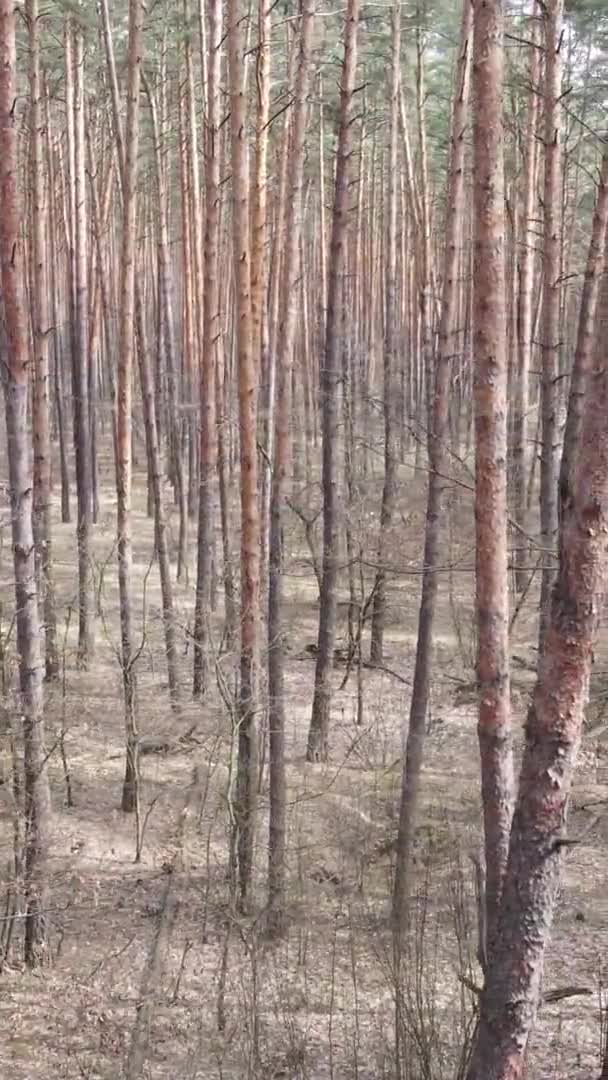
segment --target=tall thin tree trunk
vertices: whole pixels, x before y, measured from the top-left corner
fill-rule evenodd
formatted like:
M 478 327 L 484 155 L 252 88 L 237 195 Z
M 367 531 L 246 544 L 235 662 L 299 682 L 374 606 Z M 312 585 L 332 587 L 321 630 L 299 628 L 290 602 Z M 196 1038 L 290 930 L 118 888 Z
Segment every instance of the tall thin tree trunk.
M 139 136 L 139 101 L 140 71 L 143 37 L 143 0 L 129 0 L 129 21 L 127 89 L 127 111 L 125 141 L 125 161 L 123 179 L 123 217 L 122 228 L 120 314 L 117 392 L 116 450 L 118 565 L 123 684 L 125 709 L 126 763 L 122 799 L 122 811 L 129 812 L 135 811 L 138 798 L 138 782 L 136 696 L 132 618 L 133 597 L 132 576 L 131 496 L 132 480 L 132 381 L 135 311 L 135 275 L 137 200 L 137 160 Z
M 284 116 L 281 141 L 283 149 L 280 159 L 278 189 L 275 199 L 274 218 L 272 271 L 270 281 L 268 307 L 268 347 L 263 360 L 262 374 L 261 415 L 265 456 L 261 479 L 261 576 L 263 589 L 268 579 L 269 567 L 271 478 L 271 465 L 274 455 L 276 388 L 277 347 L 279 316 L 280 291 L 282 276 L 287 188 L 287 171 L 291 112 L 287 111 Z M 290 29 L 288 24 L 286 42 L 288 53 L 287 86 L 292 87 L 296 50 L 291 43 Z
M 282 288 L 283 308 L 278 337 L 278 371 L 275 439 L 272 478 L 269 566 L 268 624 L 268 670 L 270 765 L 270 805 L 268 886 L 269 926 L 274 933 L 279 934 L 284 930 L 285 917 L 286 782 L 284 753 L 285 727 L 284 652 L 283 627 L 283 562 L 282 527 L 289 457 L 290 395 L 298 300 L 297 282 L 300 271 L 300 242 L 302 227 L 302 195 L 311 43 L 314 19 L 314 0 L 303 0 L 299 56 L 293 107 L 293 124 L 289 148 L 288 191 Z
M 54 368 L 53 388 L 55 399 L 59 448 L 61 487 L 61 520 L 63 524 L 71 523 L 70 500 L 70 491 L 67 446 L 66 415 L 63 375 L 63 336 L 59 329 L 58 268 L 52 266 L 50 276 L 50 301 L 52 324 L 55 329 L 52 336 Z M 50 96 L 47 86 L 45 96 L 45 119 L 49 199 L 48 232 L 49 249 L 53 252 L 57 251 L 57 231 L 54 157 L 50 111 Z M 72 279 L 68 273 L 68 283 Z
M 345 16 L 345 49 L 341 83 L 339 125 L 331 243 L 328 273 L 328 292 L 325 343 L 321 381 L 323 439 L 322 463 L 323 511 L 323 559 L 315 685 L 307 751 L 308 761 L 321 761 L 327 758 L 332 690 L 331 685 L 337 609 L 337 596 L 341 510 L 339 471 L 341 456 L 339 446 L 340 411 L 339 406 L 339 388 L 342 370 L 341 353 L 342 306 L 346 261 L 354 137 L 352 117 L 357 59 L 357 45 L 360 0 L 348 0 Z
M 3 376 L 10 490 L 20 691 L 24 738 L 25 886 L 25 962 L 31 968 L 49 959 L 47 936 L 49 827 L 51 810 L 44 738 L 44 722 L 39 613 L 37 604 L 35 554 L 32 524 L 33 496 L 33 469 L 27 418 L 29 363 L 27 316 L 24 291 L 24 262 L 22 244 L 22 208 L 19 197 L 18 118 L 15 108 L 17 97 L 17 65 L 15 31 L 15 9 L 13 0 L 0 0 L 0 280 L 7 344 Z
M 595 320 L 603 269 L 605 264 L 608 227 L 608 149 L 603 156 L 596 203 L 594 212 L 579 314 L 576 345 L 572 372 L 559 480 L 560 511 L 570 497 L 574 472 L 575 459 L 583 420 L 587 380 L 592 367 L 594 339 Z
M 517 330 L 518 364 L 514 387 L 512 473 L 513 511 L 516 523 L 525 532 L 527 528 L 528 427 L 529 387 L 532 347 L 532 330 L 534 271 L 535 256 L 532 230 L 536 201 L 537 130 L 539 103 L 540 52 L 536 27 L 533 21 L 530 30 L 529 90 L 527 110 L 524 155 L 523 199 L 520 232 L 519 281 L 517 313 Z M 524 589 L 529 578 L 525 568 L 528 545 L 524 542 L 515 547 L 514 556 L 516 562 L 515 581 L 519 592 Z M 533 0 L 533 19 L 536 12 L 536 0 Z
M 396 493 L 397 477 L 396 445 L 394 435 L 396 427 L 397 413 L 395 370 L 397 362 L 397 241 L 398 131 L 398 120 L 401 54 L 401 6 L 399 0 L 394 0 L 392 11 L 392 38 L 390 126 L 388 176 L 388 215 L 386 236 L 387 246 L 385 265 L 385 330 L 383 376 L 384 454 L 384 480 L 382 496 L 378 553 L 378 565 L 376 573 L 371 630 L 370 657 L 372 663 L 382 663 L 386 614 L 386 561 Z
M 397 857 L 393 898 L 393 924 L 397 944 L 407 924 L 411 857 L 415 830 L 432 664 L 433 639 L 438 583 L 441 532 L 444 521 L 444 505 L 445 477 L 449 471 L 449 418 L 450 386 L 458 350 L 458 272 L 460 263 L 459 250 L 462 239 L 465 197 L 466 131 L 468 112 L 472 44 L 471 36 L 473 11 L 469 0 L 464 0 L 451 125 L 451 149 L 447 196 L 443 285 L 439 337 L 432 398 L 431 425 L 428 441 L 429 471 L 422 581 L 415 666 L 401 795 Z M 397 116 L 394 120 L 396 138 Z
M 474 250 L 473 283 L 474 326 L 473 341 L 476 455 L 475 492 L 476 548 L 476 603 L 478 642 L 477 671 L 479 699 L 478 735 L 480 747 L 486 866 L 487 950 L 490 955 L 496 934 L 496 924 L 507 857 L 513 798 L 509 666 L 506 456 L 507 452 L 507 364 L 505 310 L 505 268 L 503 134 L 503 0 L 475 0 L 474 17 L 473 87 L 474 97 Z
M 206 185 L 206 214 L 204 248 L 204 298 L 203 341 L 200 377 L 200 416 L 201 422 L 197 584 L 194 631 L 194 658 L 193 691 L 196 696 L 204 693 L 207 687 L 210 606 L 214 525 L 214 489 L 217 460 L 216 396 L 216 371 L 218 360 L 218 340 L 221 334 L 218 279 L 220 224 L 220 171 L 221 155 L 220 132 L 220 95 L 222 16 L 221 0 L 208 0 L 207 9 L 209 18 L 207 72 L 207 130 L 205 179 Z
M 542 442 L 540 469 L 540 539 L 543 550 L 539 631 L 539 645 L 541 649 L 550 615 L 551 591 L 556 575 L 555 549 L 558 525 L 559 435 L 558 420 L 559 401 L 560 305 L 561 286 L 560 259 L 562 213 L 561 208 L 562 146 L 561 119 L 561 60 L 563 0 L 549 0 L 543 9 L 545 52 L 545 72 L 543 89 L 544 111 L 544 159 L 543 292 L 541 326 L 542 375 L 541 392 Z
M 257 790 L 257 675 L 259 635 L 259 548 L 260 528 L 257 483 L 256 404 L 257 379 L 259 368 L 252 346 L 249 185 L 245 83 L 245 9 L 242 0 L 228 0 L 228 56 L 231 115 L 232 211 L 239 419 L 241 526 L 241 594 L 240 623 L 241 641 L 238 713 L 238 769 L 235 811 L 240 903 L 245 904 L 251 883 Z
M 74 320 L 72 358 L 72 373 L 74 404 L 74 437 L 76 464 L 78 577 L 79 585 L 79 622 L 78 657 L 80 665 L 86 669 L 92 659 L 94 644 L 93 617 L 93 588 L 91 554 L 91 463 L 88 412 L 88 373 L 89 365 L 88 342 L 88 225 L 85 162 L 85 64 L 84 31 L 71 23 L 71 34 L 73 40 L 74 168 L 73 190 L 75 219 L 72 223 L 74 242 Z
M 46 204 L 43 145 L 44 119 L 40 65 L 40 17 L 38 0 L 29 0 L 26 7 L 30 57 L 30 172 L 32 189 L 33 329 L 35 369 L 32 418 L 34 445 L 34 534 L 38 564 L 38 589 L 44 625 L 46 674 L 49 679 L 57 678 L 59 669 L 57 646 L 52 551 L 51 483 L 51 451 L 49 401 L 49 317 L 46 236 Z

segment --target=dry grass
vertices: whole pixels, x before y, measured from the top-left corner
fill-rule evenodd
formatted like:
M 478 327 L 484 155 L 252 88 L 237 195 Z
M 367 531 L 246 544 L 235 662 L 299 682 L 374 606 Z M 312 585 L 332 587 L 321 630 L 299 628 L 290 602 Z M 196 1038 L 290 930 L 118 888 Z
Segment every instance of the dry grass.
M 120 675 L 117 659 L 118 599 L 113 549 L 114 497 L 107 486 L 95 539 L 96 578 L 104 565 L 97 655 L 91 672 L 75 669 L 75 621 L 72 617 L 65 641 L 66 683 L 49 691 L 47 705 L 49 746 L 63 728 L 76 805 L 68 810 L 59 754 L 51 755 L 54 808 L 52 856 L 52 968 L 32 974 L 20 970 L 15 951 L 4 971 L 0 1008 L 0 1077 L 15 1080 L 120 1077 L 134 1019 L 144 965 L 157 932 L 177 819 L 194 765 L 202 772 L 205 795 L 200 818 L 187 843 L 186 868 L 177 881 L 179 909 L 149 1031 L 148 1077 L 176 1080 L 256 1077 L 375 1080 L 393 1077 L 393 1004 L 386 919 L 390 882 L 390 855 L 378 853 L 395 832 L 402 730 L 408 707 L 407 687 L 387 673 L 364 671 L 365 724 L 356 727 L 355 676 L 335 699 L 330 765 L 310 766 L 304 758 L 314 668 L 300 653 L 316 634 L 316 586 L 308 567 L 301 528 L 294 520 L 289 531 L 288 771 L 290 802 L 290 929 L 286 942 L 270 947 L 262 936 L 268 792 L 262 784 L 255 873 L 255 910 L 249 919 L 236 920 L 229 910 L 227 884 L 229 721 L 216 693 L 202 707 L 189 701 L 191 653 L 182 657 L 184 711 L 178 722 L 171 714 L 165 684 L 157 570 L 151 566 L 152 530 L 139 485 L 134 550 L 138 603 L 136 624 L 146 640 L 138 668 L 140 726 L 143 734 L 195 731 L 196 742 L 173 753 L 143 757 L 145 833 L 142 860 L 135 864 L 134 821 L 119 813 L 123 738 Z M 479 843 L 478 774 L 474 703 L 455 697 L 455 689 L 472 678 L 463 650 L 470 649 L 471 603 L 470 507 L 460 502 L 449 559 L 456 566 L 442 591 L 422 818 L 417 842 L 416 934 L 406 987 L 413 1026 L 430 1042 L 431 1071 L 414 1073 L 437 1080 L 452 1077 L 463 1014 L 471 1005 L 458 980 L 475 947 L 469 857 Z M 597 986 L 608 940 L 606 824 L 600 819 L 568 857 L 563 894 L 547 967 L 546 985 L 587 984 L 595 995 L 544 1008 L 535 1036 L 530 1076 L 587 1080 L 596 1073 L 599 1035 Z M 411 676 L 417 619 L 423 481 L 407 477 L 407 513 L 395 532 L 395 558 L 402 572 L 393 582 L 387 664 L 406 680 Z M 75 599 L 74 527 L 57 525 L 55 533 L 59 610 L 64 614 Z M 575 799 L 578 806 L 608 796 L 596 779 L 594 745 L 584 750 Z M 0 786 L 0 868 L 9 866 L 12 849 L 10 792 Z M 530 656 L 535 634 L 532 596 L 516 624 L 514 652 Z M 180 625 L 187 628 L 194 600 L 190 585 L 176 588 Z M 521 718 L 532 674 L 519 671 L 514 703 Z M 574 809 L 572 831 L 584 830 L 590 811 Z

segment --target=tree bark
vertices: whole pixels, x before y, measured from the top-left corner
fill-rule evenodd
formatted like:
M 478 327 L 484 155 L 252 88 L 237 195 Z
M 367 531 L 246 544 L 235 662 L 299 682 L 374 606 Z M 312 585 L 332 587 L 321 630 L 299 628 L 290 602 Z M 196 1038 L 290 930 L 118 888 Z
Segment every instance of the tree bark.
M 220 225 L 220 171 L 221 155 L 220 132 L 220 93 L 222 18 L 221 0 L 209 0 L 207 7 L 209 19 L 207 73 L 207 129 L 205 178 L 206 184 L 206 214 L 204 248 L 204 299 L 203 342 L 200 379 L 200 412 L 201 422 L 197 584 L 194 631 L 194 657 L 193 690 L 196 697 L 206 691 L 208 679 L 208 656 L 214 521 L 214 488 L 217 463 L 216 394 L 216 370 L 218 362 L 218 341 L 221 334 L 220 303 L 218 276 Z
M 284 649 L 283 630 L 283 561 L 282 528 L 289 459 L 289 432 L 291 412 L 291 380 L 297 316 L 298 293 L 297 284 L 300 271 L 300 242 L 302 227 L 302 197 L 309 82 L 310 52 L 314 19 L 314 0 L 303 0 L 298 64 L 295 88 L 291 139 L 289 145 L 286 219 L 282 293 L 283 311 L 279 327 L 277 361 L 278 372 L 270 519 L 268 621 L 268 672 L 270 763 L 270 816 L 269 823 L 268 916 L 269 928 L 277 935 L 284 931 L 285 921 L 286 782 L 284 753 L 285 731 Z
M 47 935 L 48 883 L 48 848 L 51 807 L 46 760 L 39 619 L 36 588 L 35 553 L 32 520 L 33 471 L 27 420 L 29 368 L 28 331 L 24 289 L 24 263 L 21 237 L 23 209 L 19 200 L 18 119 L 15 108 L 17 97 L 17 66 L 15 32 L 15 10 L 13 0 L 0 0 L 0 280 L 7 344 L 3 375 L 11 505 L 11 514 L 20 692 L 24 736 L 25 888 L 25 963 L 32 968 L 49 959 Z
M 91 555 L 91 462 L 88 414 L 88 374 L 89 364 L 88 341 L 88 274 L 87 257 L 88 235 L 85 162 L 84 31 L 72 24 L 74 105 L 74 204 L 75 220 L 72 224 L 74 239 L 74 320 L 72 362 L 74 405 L 74 437 L 76 462 L 78 571 L 79 589 L 79 621 L 78 660 L 83 668 L 87 668 L 93 656 L 94 644 L 93 619 L 93 589 Z
M 560 531 L 558 576 L 552 594 L 551 611 L 533 699 L 527 718 L 526 739 L 496 940 L 481 999 L 480 1030 L 466 1080 L 518 1080 L 524 1075 L 526 1051 L 539 1000 L 545 948 L 549 938 L 560 879 L 561 855 L 568 842 L 566 834 L 568 802 L 589 691 L 591 663 L 608 560 L 608 367 L 604 348 L 608 332 L 608 275 L 604 272 L 597 318 L 595 356 L 587 393 L 579 451 L 575 460 L 574 484 L 564 505 Z
M 49 404 L 49 319 L 46 236 L 46 206 L 43 145 L 44 119 L 40 65 L 40 18 L 38 0 L 28 0 L 26 7 L 29 44 L 30 119 L 30 170 L 32 190 L 32 242 L 33 276 L 32 306 L 35 374 L 32 413 L 34 448 L 34 513 L 33 522 L 38 568 L 38 591 L 44 623 L 46 676 L 49 680 L 57 678 L 59 671 L 57 647 L 52 550 L 51 484 L 51 450 Z
M 543 294 L 541 324 L 542 378 L 541 387 L 542 442 L 540 469 L 540 499 L 541 545 L 543 549 L 539 633 L 539 648 L 542 648 L 550 613 L 551 592 L 556 573 L 555 547 L 558 526 L 559 432 L 558 426 L 560 355 L 561 236 L 562 217 L 561 202 L 562 167 L 561 98 L 562 68 L 561 60 L 563 0 L 549 0 L 543 9 L 545 51 L 544 104 L 544 178 L 543 196 L 544 210 L 543 243 Z
M 260 529 L 257 482 L 256 393 L 259 367 L 252 346 L 249 185 L 247 134 L 247 112 L 244 75 L 245 53 L 244 23 L 246 12 L 241 0 L 228 0 L 228 57 L 231 111 L 233 264 L 234 268 L 240 450 L 241 551 L 240 672 L 238 711 L 238 768 L 235 810 L 240 904 L 245 904 L 251 883 L 257 788 L 257 675 L 259 635 L 259 551 Z
M 506 469 L 507 444 L 506 405 L 507 367 L 505 314 L 503 121 L 502 104 L 504 59 L 502 0 L 476 0 L 474 10 L 473 90 L 474 94 L 474 251 L 473 284 L 474 326 L 473 341 L 476 456 L 475 493 L 476 545 L 476 606 L 478 641 L 477 670 L 479 701 L 478 731 L 480 750 L 486 862 L 487 952 L 491 953 L 507 856 L 513 797 L 508 638 L 507 514 Z
M 331 684 L 336 621 L 341 507 L 339 484 L 339 430 L 340 424 L 339 389 L 342 369 L 341 358 L 341 340 L 343 292 L 348 230 L 350 190 L 354 139 L 352 118 L 357 60 L 357 42 L 360 4 L 359 0 L 348 0 L 345 17 L 345 50 L 341 81 L 339 125 L 330 258 L 328 272 L 328 292 L 325 343 L 321 381 L 322 421 L 323 557 L 317 655 L 312 713 L 307 746 L 307 760 L 320 761 L 327 759 L 332 689 Z
M 123 681 L 125 713 L 126 761 L 121 810 L 131 813 L 136 809 L 138 794 L 136 691 L 132 620 L 133 595 L 132 578 L 132 535 L 131 512 L 132 476 L 132 388 L 135 311 L 135 265 L 137 209 L 137 160 L 139 137 L 139 95 L 143 29 L 143 0 L 130 0 L 127 69 L 127 110 L 123 183 L 123 204 L 119 341 L 117 392 L 117 426 L 116 451 L 118 567 Z
M 378 560 L 375 582 L 371 630 L 370 662 L 381 664 L 383 660 L 384 634 L 386 615 L 386 565 L 388 540 L 393 517 L 397 483 L 397 470 L 395 434 L 397 415 L 395 368 L 397 363 L 397 240 L 398 132 L 401 50 L 401 5 L 399 0 L 394 0 L 392 11 L 392 39 L 390 124 L 388 178 L 387 246 L 385 264 L 385 333 L 383 367 L 384 477 L 382 496 Z
M 593 361 L 594 331 L 599 292 L 606 255 L 606 244 L 608 228 L 608 149 L 603 154 L 598 190 L 593 219 L 579 314 L 576 345 L 571 379 L 559 481 L 560 515 L 571 494 L 576 455 L 583 420 L 587 382 Z
M 537 131 L 539 104 L 540 51 L 534 17 L 536 13 L 536 0 L 533 0 L 532 23 L 530 29 L 529 91 L 527 111 L 524 156 L 523 200 L 520 231 L 519 284 L 517 303 L 517 371 L 515 378 L 512 432 L 513 436 L 512 471 L 513 511 L 516 523 L 523 531 L 527 529 L 528 428 L 529 386 L 532 349 L 534 266 L 535 260 L 533 229 L 536 202 L 537 140 Z M 513 554 L 516 562 L 515 580 L 518 591 L 523 591 L 529 579 L 525 566 L 529 546 L 518 539 Z
M 53 348 L 54 370 L 53 388 L 55 396 L 59 449 L 61 485 L 61 520 L 63 524 L 71 523 L 69 474 L 67 448 L 66 413 L 64 393 L 62 336 L 59 330 L 58 268 L 52 266 L 50 274 L 50 292 L 53 333 Z M 49 199 L 49 246 L 51 251 L 57 251 L 57 233 L 55 191 L 55 175 L 49 95 L 47 87 L 45 99 L 45 110 Z

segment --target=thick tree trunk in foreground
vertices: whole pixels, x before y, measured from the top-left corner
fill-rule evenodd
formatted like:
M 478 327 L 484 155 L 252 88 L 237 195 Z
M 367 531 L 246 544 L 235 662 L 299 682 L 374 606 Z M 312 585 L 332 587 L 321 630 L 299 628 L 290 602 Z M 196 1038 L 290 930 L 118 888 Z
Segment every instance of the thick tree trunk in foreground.
M 345 18 L 345 51 L 341 82 L 339 127 L 331 245 L 328 278 L 328 295 L 325 344 L 321 382 L 323 445 L 322 456 L 323 517 L 323 560 L 316 670 L 311 722 L 308 737 L 307 760 L 319 761 L 327 759 L 331 698 L 331 683 L 336 619 L 340 524 L 339 467 L 340 463 L 339 434 L 341 411 L 339 407 L 339 386 L 341 378 L 341 341 L 343 292 L 350 202 L 354 137 L 352 117 L 357 59 L 357 43 L 360 0 L 348 0 Z
M 37 600 L 32 511 L 33 473 L 27 418 L 29 363 L 27 318 L 24 293 L 23 254 L 21 242 L 22 210 L 19 199 L 18 120 L 15 109 L 17 89 L 14 0 L 0 0 L 0 281 L 7 341 L 6 363 L 3 367 L 12 521 L 17 638 L 24 739 L 25 887 L 25 962 L 33 967 L 48 959 L 46 916 L 48 905 L 47 862 L 49 821 L 51 812 L 45 749 L 40 628 Z
M 514 790 L 511 739 L 508 638 L 507 513 L 506 463 L 507 453 L 507 363 L 505 305 L 503 155 L 503 0 L 474 0 L 473 92 L 474 96 L 474 213 L 473 330 L 476 457 L 475 503 L 476 533 L 476 602 L 478 637 L 477 671 L 479 699 L 478 733 L 480 749 L 486 864 L 487 950 L 491 952 L 507 856 Z
M 131 497 L 132 479 L 132 381 L 135 310 L 135 260 L 137 205 L 137 170 L 140 69 L 143 32 L 143 9 L 141 0 L 129 0 L 129 23 L 127 94 L 127 113 L 123 183 L 123 220 L 122 227 L 121 280 L 117 400 L 116 453 L 118 565 L 123 682 L 125 713 L 126 761 L 122 800 L 122 811 L 131 812 L 136 809 L 138 794 L 137 734 L 132 616 L 133 597 L 132 576 Z
M 268 634 L 268 676 L 270 760 L 270 804 L 268 886 L 269 928 L 278 935 L 284 929 L 285 901 L 286 786 L 284 752 L 285 716 L 283 616 L 283 572 L 282 527 L 289 455 L 289 429 L 291 413 L 291 382 L 298 304 L 297 284 L 300 271 L 300 242 L 302 226 L 302 194 L 311 42 L 314 17 L 314 0 L 303 0 L 299 58 L 295 89 L 292 134 L 290 144 L 282 293 L 283 311 L 278 334 L 278 372 L 274 458 L 272 478 L 269 559 Z
M 246 11 L 241 0 L 228 0 L 228 49 L 231 114 L 232 203 L 233 249 L 236 301 L 236 323 L 240 444 L 241 552 L 241 600 L 240 619 L 241 643 L 238 715 L 238 769 L 235 811 L 240 902 L 244 905 L 251 881 L 257 788 L 257 734 L 256 729 L 259 602 L 259 551 L 260 529 L 257 482 L 256 403 L 258 366 L 253 354 L 250 283 L 249 188 L 247 136 L 247 114 L 244 77 L 245 45 L 244 23 Z
M 569 797 L 587 700 L 593 649 L 608 560 L 608 370 L 605 345 L 608 335 L 608 275 L 604 274 L 597 322 L 594 370 L 590 374 L 574 481 L 563 511 L 560 534 L 559 569 L 552 596 L 551 611 L 535 690 L 526 725 L 526 741 L 496 939 L 482 996 L 479 1034 L 467 1080 L 518 1080 L 523 1077 L 528 1040 L 535 1021 L 541 987 L 544 952 L 548 943 L 559 883 Z
M 464 0 L 452 119 L 450 171 L 448 179 L 445 254 L 441 314 L 428 446 L 429 472 L 423 569 L 416 655 L 405 762 L 402 777 L 398 846 L 393 898 L 393 927 L 398 938 L 407 924 L 410 864 L 415 828 L 432 665 L 432 649 L 438 581 L 439 547 L 444 516 L 443 497 L 446 475 L 449 471 L 448 454 L 450 382 L 458 347 L 457 319 L 458 311 L 458 284 L 465 190 L 466 129 L 469 99 L 472 16 L 470 0 Z

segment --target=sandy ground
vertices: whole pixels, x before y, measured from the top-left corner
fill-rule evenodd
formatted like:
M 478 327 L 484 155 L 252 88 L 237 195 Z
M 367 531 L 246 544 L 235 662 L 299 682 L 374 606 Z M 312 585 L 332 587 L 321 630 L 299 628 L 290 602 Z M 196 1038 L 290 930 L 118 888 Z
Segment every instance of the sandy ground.
M 315 664 L 302 651 L 316 637 L 316 588 L 296 518 L 287 528 L 289 851 L 289 935 L 282 944 L 269 946 L 262 933 L 266 865 L 267 781 L 261 783 L 253 910 L 248 918 L 236 918 L 229 909 L 227 875 L 231 734 L 227 708 L 214 690 L 202 707 L 190 700 L 191 656 L 184 631 L 181 648 L 183 707 L 179 720 L 171 714 L 166 687 L 157 570 L 151 563 L 152 529 L 140 490 L 134 530 L 138 633 L 145 635 L 137 672 L 141 734 L 171 736 L 173 750 L 143 758 L 142 820 L 145 824 L 141 860 L 135 863 L 135 821 L 118 810 L 124 759 L 120 675 L 117 659 L 118 600 L 113 543 L 115 502 L 107 487 L 95 535 L 95 563 L 100 602 L 96 659 L 89 673 L 76 671 L 74 617 L 66 615 L 75 598 L 74 526 L 56 526 L 56 571 L 65 680 L 47 693 L 48 744 L 54 747 L 63 728 L 75 806 L 68 808 L 61 760 L 56 748 L 50 758 L 54 805 L 50 923 L 53 965 L 35 974 L 21 970 L 16 949 L 4 967 L 0 1000 L 0 1079 L 120 1078 L 133 1027 L 145 965 L 158 935 L 180 813 L 195 767 L 202 785 L 201 806 L 186 835 L 183 865 L 171 884 L 178 907 L 160 980 L 153 990 L 145 1077 L 177 1080 L 256 1077 L 379 1080 L 393 1076 L 392 995 L 387 922 L 391 866 L 390 842 L 395 835 L 403 722 L 407 716 L 417 616 L 422 500 L 412 484 L 394 548 L 403 574 L 392 582 L 386 665 L 396 674 L 363 671 L 364 725 L 356 726 L 356 674 L 338 691 L 345 669 L 337 668 L 330 764 L 312 767 L 303 761 Z M 436 1080 L 458 1076 L 456 1049 L 472 1008 L 459 976 L 476 979 L 472 856 L 479 844 L 479 792 L 474 700 L 461 687 L 472 679 L 470 510 L 464 504 L 455 512 L 450 561 L 456 568 L 444 577 L 424 784 L 424 807 L 417 839 L 414 930 L 404 983 L 414 1075 Z M 596 740 L 587 740 L 579 767 L 571 832 L 585 835 L 566 860 L 563 893 L 547 964 L 546 987 L 577 985 L 591 992 L 544 1008 L 533 1042 L 529 1077 L 586 1080 L 599 1073 L 599 988 L 608 947 L 608 819 L 588 804 L 608 799 L 606 777 L 597 767 Z M 12 811 L 9 784 L 0 787 L 0 911 L 12 854 Z M 533 594 L 516 622 L 513 652 L 533 658 Z M 514 706 L 520 721 L 533 675 L 521 665 L 515 672 Z M 181 582 L 175 590 L 180 626 L 186 629 L 193 605 L 193 587 Z M 10 603 L 10 589 L 3 584 L 2 599 Z

